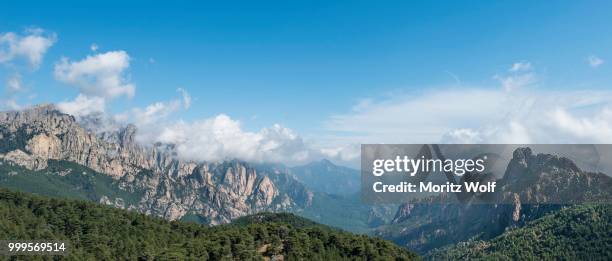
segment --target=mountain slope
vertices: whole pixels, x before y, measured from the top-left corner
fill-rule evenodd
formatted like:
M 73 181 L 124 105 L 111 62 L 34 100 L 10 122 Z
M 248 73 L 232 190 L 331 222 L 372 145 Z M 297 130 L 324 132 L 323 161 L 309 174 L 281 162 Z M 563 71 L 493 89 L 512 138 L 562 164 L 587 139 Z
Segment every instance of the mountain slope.
M 510 230 L 488 241 L 477 240 L 459 244 L 450 248 L 433 251 L 427 258 L 435 260 L 473 260 L 477 259 L 500 260 L 612 260 L 612 205 L 581 205 L 564 209 L 556 213 L 547 215 L 529 223 L 524 227 Z
M 384 240 L 342 232 L 289 214 L 261 214 L 240 219 L 235 224 L 206 227 L 196 224 L 166 220 L 82 201 L 45 198 L 28 194 L 0 189 L 0 238 L 64 240 L 69 241 L 69 258 L 78 260 L 95 259 L 103 260 L 116 259 L 126 260 L 143 259 L 180 259 L 217 260 L 224 259 L 247 260 L 259 260 L 265 258 L 312 259 L 332 260 L 362 258 L 408 260 L 417 258 L 415 255 Z

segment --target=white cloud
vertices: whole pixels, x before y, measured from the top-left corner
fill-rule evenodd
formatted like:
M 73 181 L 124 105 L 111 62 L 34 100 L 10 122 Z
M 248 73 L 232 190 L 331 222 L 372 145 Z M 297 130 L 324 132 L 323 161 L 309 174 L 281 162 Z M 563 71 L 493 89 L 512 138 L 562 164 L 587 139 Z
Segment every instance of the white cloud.
M 576 141 L 588 141 L 600 143 L 610 143 L 612 140 L 612 109 L 609 107 L 604 107 L 591 114 L 590 116 L 578 116 L 570 114 L 566 108 L 557 108 L 551 112 L 549 112 L 549 116 L 552 120 L 551 123 L 561 131 L 573 137 L 576 137 Z
M 0 101 L 0 108 L 7 108 L 11 110 L 18 110 L 22 107 L 17 101 L 18 93 L 23 91 L 24 87 L 21 79 L 21 75 L 18 73 L 12 73 L 6 81 L 5 85 L 6 94 Z
M 587 61 L 590 67 L 595 68 L 599 67 L 600 66 L 604 63 L 604 60 L 594 55 L 590 55 L 592 56 L 587 57 Z
M 130 56 L 124 51 L 111 51 L 109 52 L 88 56 L 84 59 L 79 61 L 71 61 L 66 58 L 62 58 L 55 66 L 54 73 L 56 79 L 62 82 L 77 86 L 81 93 L 88 96 L 95 96 L 110 99 L 124 95 L 130 98 L 134 96 L 135 91 L 135 87 L 126 77 L 125 72 L 129 66 Z
M 79 117 L 88 115 L 94 113 L 100 112 L 104 112 L 105 108 L 105 102 L 104 98 L 95 96 L 91 97 L 81 94 L 79 94 L 74 101 L 67 101 L 58 103 L 57 105 L 60 110 L 68 114 Z
M 358 143 L 380 143 L 390 139 L 399 143 L 408 143 L 428 140 L 431 141 L 439 139 L 443 133 L 452 130 L 451 126 L 462 127 L 469 127 L 478 125 L 482 120 L 490 121 L 500 117 L 501 112 L 500 103 L 506 103 L 506 93 L 498 90 L 473 89 L 465 89 L 450 89 L 442 91 L 431 90 L 419 94 L 405 95 L 379 101 L 370 101 L 366 103 L 361 103 L 353 109 L 352 113 L 334 115 L 327 121 L 326 126 L 329 131 L 344 133 L 351 133 L 350 137 Z
M 452 143 L 467 144 L 474 144 L 483 142 L 481 134 L 477 131 L 472 129 L 466 128 L 459 128 L 449 131 L 443 135 L 442 140 L 445 141 L 451 141 Z
M 330 144 L 331 149 L 324 149 L 326 155 L 335 155 L 333 148 L 343 144 L 364 143 L 502 143 L 514 144 L 535 143 L 609 143 L 612 138 L 612 91 L 570 91 L 518 90 L 511 92 L 486 88 L 456 89 L 451 88 L 432 90 L 418 94 L 408 95 L 361 104 L 351 112 L 333 116 L 327 121 L 326 129 L 335 134 L 325 138 L 339 143 L 325 142 L 321 144 Z M 353 152 L 357 153 L 359 148 L 354 148 Z
M 532 84 L 536 82 L 536 78 L 534 74 L 532 73 L 527 73 L 525 74 L 513 75 L 507 76 L 503 76 L 495 75 L 494 78 L 498 80 L 506 91 L 510 91 L 524 87 Z
M 527 86 L 531 85 L 535 83 L 537 79 L 532 67 L 531 63 L 523 61 L 515 63 L 508 69 L 509 74 L 502 75 L 496 74 L 493 78 L 499 81 L 503 88 L 507 91 L 511 91 Z
M 39 67 L 47 50 L 55 43 L 56 39 L 55 34 L 45 34 L 44 30 L 36 28 L 32 29 L 28 29 L 22 35 L 12 32 L 0 34 L 0 63 L 11 63 L 23 58 L 28 65 L 35 69 Z
M 130 122 L 138 127 L 137 140 L 143 144 L 152 144 L 158 142 L 174 144 L 178 155 L 181 159 L 204 161 L 214 161 L 230 159 L 238 159 L 247 161 L 262 162 L 303 163 L 315 157 L 321 157 L 320 153 L 310 149 L 295 132 L 278 124 L 253 132 L 243 130 L 240 122 L 224 114 L 220 114 L 212 118 L 196 120 L 192 122 L 187 122 L 176 118 L 176 113 L 189 108 L 193 99 L 185 89 L 179 88 L 180 97 L 172 100 L 156 102 L 142 108 L 135 108 L 112 117 L 116 121 L 125 123 Z
M 158 142 L 175 144 L 178 155 L 184 159 L 215 161 L 235 158 L 248 161 L 259 162 L 279 162 L 288 163 L 303 162 L 311 158 L 311 153 L 300 137 L 291 130 L 275 123 L 272 127 L 262 129 L 256 132 L 251 132 L 243 130 L 239 121 L 234 120 L 223 113 L 215 117 L 190 123 L 179 121 L 175 123 L 162 125 L 161 129 L 156 130 L 139 128 L 138 140 L 145 143 Z
M 513 64 L 509 70 L 511 72 L 528 71 L 532 70 L 532 66 L 530 62 L 523 61 L 521 62 L 517 62 Z
M 7 80 L 6 85 L 6 89 L 7 89 L 9 93 L 15 93 L 21 91 L 23 88 L 22 80 L 21 79 L 21 75 L 17 73 L 15 73 Z
M 0 64 L 6 65 L 11 71 L 5 83 L 5 97 L 0 98 L 0 107 L 15 110 L 21 109 L 22 106 L 17 102 L 20 93 L 25 91 L 22 79 L 22 73 L 23 69 L 21 65 L 25 65 L 28 71 L 33 71 L 37 70 L 42 62 L 44 56 L 49 48 L 55 43 L 56 39 L 55 34 L 48 34 L 43 29 L 33 28 L 24 31 L 22 34 L 12 32 L 0 33 Z
M 328 147 L 320 148 L 320 153 L 329 159 L 333 159 L 338 160 L 344 162 L 351 162 L 356 160 L 360 155 L 360 148 L 361 150 L 360 144 L 354 143 L 350 143 L 352 144 L 343 145 L 335 147 Z
M 177 91 L 181 93 L 183 105 L 184 109 L 189 109 L 191 105 L 192 99 L 192 98 L 188 92 L 182 88 L 178 88 Z
M 166 119 L 169 115 L 176 112 L 181 108 L 181 104 L 180 100 L 173 100 L 166 102 L 156 102 L 147 106 L 143 109 L 139 108 L 133 108 L 131 111 L 131 115 L 134 120 L 137 124 L 141 126 L 156 123 L 160 120 Z
M 92 43 L 90 46 L 90 50 L 93 52 L 96 52 L 99 48 L 99 47 L 96 43 Z
M 8 99 L 3 102 L 5 107 L 9 109 L 10 110 L 19 110 L 23 107 L 20 105 L 19 105 L 15 99 Z
M 132 122 L 139 127 L 149 130 L 155 129 L 156 130 L 160 128 L 158 126 L 165 124 L 169 124 L 169 116 L 181 111 L 181 109 L 186 110 L 191 106 L 191 96 L 185 89 L 179 88 L 176 91 L 180 93 L 181 97 L 172 100 L 155 102 L 143 108 L 135 107 L 123 113 L 118 114 L 113 117 L 120 122 Z

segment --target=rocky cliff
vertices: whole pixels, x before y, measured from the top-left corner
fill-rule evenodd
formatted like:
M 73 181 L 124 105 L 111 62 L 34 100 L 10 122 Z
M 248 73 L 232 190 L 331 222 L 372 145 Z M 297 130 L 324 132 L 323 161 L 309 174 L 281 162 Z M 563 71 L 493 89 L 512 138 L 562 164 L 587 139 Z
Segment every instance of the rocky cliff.
M 313 194 L 302 185 L 285 173 L 258 169 L 241 161 L 213 162 L 197 162 L 180 160 L 176 157 L 171 144 L 140 144 L 135 141 L 136 128 L 131 125 L 119 128 L 115 131 L 95 132 L 85 127 L 72 116 L 60 112 L 52 105 L 43 105 L 20 111 L 0 112 L 0 159 L 12 162 L 31 170 L 42 170 L 47 168 L 49 160 L 59 160 L 73 162 L 87 167 L 95 171 L 112 177 L 119 188 L 141 196 L 136 204 L 124 205 L 122 199 L 101 197 L 100 202 L 137 210 L 144 213 L 160 216 L 171 220 L 178 219 L 189 213 L 199 215 L 212 224 L 226 223 L 235 218 L 262 211 L 277 211 L 303 208 L 310 204 Z

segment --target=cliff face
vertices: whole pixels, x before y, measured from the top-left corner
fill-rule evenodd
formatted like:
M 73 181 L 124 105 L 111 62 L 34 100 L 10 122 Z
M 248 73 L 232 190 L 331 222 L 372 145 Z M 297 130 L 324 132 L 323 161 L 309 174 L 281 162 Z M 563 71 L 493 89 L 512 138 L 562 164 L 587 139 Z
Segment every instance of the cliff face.
M 313 194 L 300 184 L 284 173 L 265 171 L 261 172 L 246 163 L 235 161 L 213 163 L 185 161 L 175 158 L 171 145 L 141 145 L 134 141 L 136 130 L 135 126 L 129 125 L 112 132 L 95 133 L 82 127 L 73 116 L 61 113 L 51 105 L 44 105 L 21 111 L 0 112 L 0 158 L 17 164 L 32 170 L 41 170 L 47 168 L 48 160 L 61 160 L 73 162 L 87 167 L 95 171 L 112 177 L 119 188 L 142 196 L 137 204 L 127 206 L 116 203 L 123 200 L 101 197 L 100 202 L 116 205 L 173 220 L 178 219 L 189 213 L 194 213 L 203 217 L 212 224 L 226 223 L 235 218 L 262 211 L 276 211 L 302 208 L 310 204 Z

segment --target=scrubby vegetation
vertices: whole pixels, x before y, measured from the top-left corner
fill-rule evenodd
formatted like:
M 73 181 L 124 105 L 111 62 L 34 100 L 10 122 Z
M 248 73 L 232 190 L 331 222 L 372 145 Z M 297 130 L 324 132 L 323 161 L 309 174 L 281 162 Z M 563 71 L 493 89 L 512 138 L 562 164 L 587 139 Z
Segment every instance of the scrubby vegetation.
M 70 242 L 68 258 L 79 260 L 130 260 L 143 259 L 182 260 L 186 259 L 207 260 L 257 260 L 278 257 L 291 260 L 307 259 L 312 260 L 340 260 L 344 259 L 371 260 L 404 260 L 417 259 L 415 255 L 385 240 L 336 230 L 290 214 L 275 214 L 265 213 L 243 218 L 232 224 L 210 227 L 188 222 L 171 221 L 113 208 L 85 201 L 47 198 L 19 192 L 15 192 L 2 188 L 0 192 L 0 239 L 33 239 L 66 240 Z
M 473 260 L 477 259 L 496 260 L 612 260 L 612 205 L 604 204 L 602 205 L 582 205 L 570 207 L 536 220 L 524 227 L 510 230 L 489 241 L 475 241 L 460 243 L 451 248 L 435 250 L 428 257 L 429 259 L 442 260 Z

